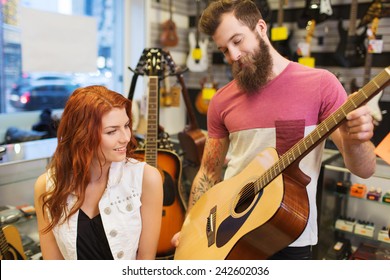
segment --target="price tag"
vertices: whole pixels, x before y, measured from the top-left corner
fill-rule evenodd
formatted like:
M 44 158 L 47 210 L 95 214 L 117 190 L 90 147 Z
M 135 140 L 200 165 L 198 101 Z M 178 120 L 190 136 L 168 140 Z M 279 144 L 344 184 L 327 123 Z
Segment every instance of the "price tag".
M 310 54 L 310 44 L 306 42 L 299 42 L 297 46 L 297 51 L 298 55 L 305 57 L 309 56 Z
M 199 48 L 195 48 L 194 50 L 193 48 L 192 54 L 192 58 L 195 60 L 200 60 L 202 57 L 202 50 Z
M 211 100 L 211 99 L 216 92 L 216 89 L 212 88 L 203 88 L 202 91 L 202 98 L 205 100 Z
M 300 64 L 314 68 L 315 66 L 315 58 L 313 57 L 302 57 L 298 59 L 298 63 L 300 63 Z
M 271 40 L 273 41 L 277 41 L 286 40 L 288 37 L 288 31 L 286 27 L 284 26 L 280 26 L 282 27 L 275 27 L 271 29 Z
M 372 39 L 370 40 L 369 41 L 368 47 L 367 49 L 369 53 L 382 53 L 383 49 L 383 40 L 381 39 Z

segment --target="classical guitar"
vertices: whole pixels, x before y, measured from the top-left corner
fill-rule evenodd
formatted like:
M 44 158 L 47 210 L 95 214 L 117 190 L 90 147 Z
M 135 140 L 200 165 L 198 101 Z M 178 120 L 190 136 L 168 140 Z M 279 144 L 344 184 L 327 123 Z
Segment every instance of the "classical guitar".
M 178 43 L 178 37 L 176 27 L 176 25 L 172 18 L 173 18 L 172 7 L 172 0 L 169 0 L 169 11 L 170 17 L 166 21 L 162 23 L 161 28 L 162 26 L 162 32 L 160 36 L 160 44 L 165 47 L 175 47 Z
M 356 67 L 363 66 L 366 52 L 365 42 L 364 44 L 366 33 L 367 27 L 364 27 L 364 31 L 358 36 L 356 28 L 358 0 L 352 0 L 350 11 L 350 18 L 348 31 L 344 30 L 342 25 L 342 21 L 340 18 L 338 25 L 338 29 L 340 40 L 335 52 L 334 57 L 336 61 L 339 66 L 346 67 Z
M 287 1 L 288 0 L 279 0 L 279 6 L 277 16 L 277 26 L 271 28 L 271 38 L 272 44 L 277 51 L 283 56 L 289 59 L 291 59 L 292 55 L 292 52 L 290 46 L 290 40 L 293 34 L 293 33 L 288 31 L 287 27 L 283 25 L 284 15 L 284 5 L 286 5 Z
M 149 77 L 149 84 L 147 114 L 147 128 L 145 144 L 143 149 L 137 149 L 135 152 L 149 164 L 159 169 L 163 179 L 163 203 L 162 222 L 159 242 L 157 252 L 157 258 L 166 258 L 173 255 L 175 248 L 171 243 L 172 236 L 179 231 L 184 220 L 184 209 L 178 194 L 179 183 L 181 185 L 181 174 L 182 166 L 181 161 L 177 154 L 170 150 L 158 148 L 158 114 L 159 112 L 158 99 L 159 76 L 162 72 L 162 50 L 157 48 L 144 49 L 139 65 L 144 65 L 144 72 L 139 73 L 140 75 L 147 74 Z M 138 71 L 142 67 L 137 67 Z
M 364 69 L 364 78 L 363 83 L 366 84 L 370 80 L 371 76 L 372 61 L 373 57 L 373 52 L 370 47 L 370 40 L 376 39 L 376 34 L 379 22 L 379 18 L 375 17 L 372 21 L 371 27 L 367 32 L 368 46 L 366 51 Z M 382 114 L 381 110 L 379 106 L 379 101 L 383 94 L 383 91 L 382 91 L 369 101 L 367 105 L 370 109 L 375 124 L 378 125 L 382 118 Z M 360 88 L 357 84 L 356 78 L 351 79 L 351 93 L 356 91 Z
M 7 225 L 1 228 L 0 233 L 0 249 L 1 255 L 0 260 L 23 260 L 27 259 L 25 254 L 19 232 L 15 226 L 11 225 Z
M 309 212 L 308 200 L 306 186 L 311 179 L 300 171 L 299 166 L 300 160 L 311 151 L 345 121 L 347 114 L 366 102 L 390 83 L 390 65 L 356 93 L 352 96 L 338 109 L 317 126 L 314 130 L 279 157 L 275 149 L 271 148 L 264 150 L 255 157 L 244 170 L 237 175 L 227 180 L 220 182 L 203 194 L 188 213 L 181 229 L 179 246 L 176 248 L 175 259 L 265 259 L 289 245 L 301 235 L 307 223 Z
M 207 70 L 208 66 L 208 57 L 207 50 L 209 39 L 207 38 L 200 40 L 200 34 L 198 26 L 198 20 L 200 16 L 200 0 L 196 0 L 196 8 L 197 12 L 196 19 L 196 26 L 195 24 L 196 29 L 195 34 L 192 30 L 189 34 L 190 51 L 187 57 L 186 64 L 190 71 L 195 72 L 202 72 Z

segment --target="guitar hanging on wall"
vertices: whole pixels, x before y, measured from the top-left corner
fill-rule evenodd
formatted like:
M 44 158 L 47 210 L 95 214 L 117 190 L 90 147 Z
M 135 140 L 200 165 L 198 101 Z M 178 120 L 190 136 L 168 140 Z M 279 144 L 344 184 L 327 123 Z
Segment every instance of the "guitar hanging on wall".
M 163 208 L 161 229 L 157 252 L 157 258 L 167 258 L 173 255 L 175 248 L 171 243 L 172 236 L 180 230 L 184 217 L 184 209 L 179 197 L 179 186 L 181 183 L 181 174 L 182 166 L 181 161 L 177 154 L 167 149 L 158 148 L 158 118 L 159 108 L 158 104 L 159 96 L 158 92 L 159 84 L 159 79 L 162 73 L 162 50 L 157 48 L 144 49 L 143 53 L 136 69 L 139 75 L 148 75 L 149 79 L 148 105 L 147 108 L 147 128 L 145 145 L 143 149 L 136 149 L 136 154 L 144 158 L 147 163 L 159 169 L 163 179 Z
M 310 133 L 299 141 L 279 157 L 275 149 L 268 148 L 257 155 L 242 172 L 231 178 L 220 182 L 204 193 L 187 214 L 180 233 L 180 242 L 175 253 L 175 260 L 226 259 L 265 259 L 289 245 L 300 236 L 306 226 L 309 213 L 309 205 L 306 186 L 310 180 L 299 168 L 300 161 L 345 121 L 347 114 L 365 103 L 382 90 L 390 83 L 390 66 L 388 66 L 356 94 L 352 96 L 340 107 L 323 121 Z
M 340 19 L 338 24 L 338 28 L 340 40 L 335 52 L 334 57 L 336 61 L 340 66 L 345 67 L 356 67 L 363 66 L 366 52 L 366 48 L 364 43 L 366 34 L 367 26 L 364 30 L 360 35 L 357 35 L 356 30 L 357 11 L 358 5 L 358 0 L 352 0 L 350 11 L 350 18 L 348 31 L 344 30 L 342 24 L 342 20 Z
M 195 32 L 191 31 L 189 35 L 190 50 L 187 58 L 186 64 L 190 71 L 195 72 L 203 72 L 207 70 L 208 66 L 208 56 L 207 49 L 209 41 L 207 37 L 203 40 L 200 40 L 200 34 L 198 24 L 198 20 L 200 16 L 200 0 L 196 0 L 196 8 L 197 12 L 196 17 L 196 22 L 195 26 L 196 30 Z
M 301 16 L 299 17 L 298 22 L 298 27 L 301 28 L 306 28 L 309 21 L 311 20 L 315 20 L 316 24 L 320 24 L 326 20 L 333 14 L 333 10 L 331 5 L 330 0 L 306 0 L 306 4 Z
M 375 17 L 372 21 L 371 27 L 367 31 L 367 37 L 368 45 L 365 58 L 364 73 L 364 79 L 363 84 L 367 84 L 371 77 L 372 62 L 374 51 L 372 47 L 373 40 L 377 40 L 377 30 L 379 22 L 379 18 Z M 382 114 L 381 110 L 379 106 L 379 101 L 382 96 L 383 92 L 382 91 L 369 101 L 367 105 L 374 120 L 374 124 L 378 125 L 382 120 Z M 356 78 L 351 79 L 351 93 L 359 90 L 359 86 L 357 84 Z
M 293 34 L 293 32 L 289 32 L 286 26 L 285 27 L 283 23 L 284 17 L 284 5 L 288 4 L 287 3 L 287 0 L 279 0 L 279 6 L 277 16 L 277 26 L 271 28 L 271 40 L 272 44 L 277 51 L 283 56 L 289 59 L 291 59 L 292 55 L 292 53 L 289 43 L 290 45 L 290 40 Z
M 165 47 L 173 47 L 177 46 L 178 42 L 178 37 L 176 27 L 176 25 L 172 18 L 173 18 L 172 7 L 172 0 L 169 0 L 169 11 L 170 15 L 169 19 L 162 23 L 162 32 L 160 36 L 160 44 Z
M 186 85 L 185 85 L 182 73 L 178 73 L 177 72 L 175 64 L 170 55 L 168 51 L 165 56 L 167 62 L 170 68 L 171 75 L 172 74 L 176 73 L 178 81 L 181 86 L 182 90 L 182 95 L 187 111 L 188 123 L 182 131 L 178 133 L 178 137 L 180 142 L 180 145 L 184 153 L 183 158 L 189 162 L 193 165 L 198 166 L 200 165 L 203 154 L 204 147 L 206 139 L 205 135 L 199 127 L 198 123 L 196 119 L 195 114 Z

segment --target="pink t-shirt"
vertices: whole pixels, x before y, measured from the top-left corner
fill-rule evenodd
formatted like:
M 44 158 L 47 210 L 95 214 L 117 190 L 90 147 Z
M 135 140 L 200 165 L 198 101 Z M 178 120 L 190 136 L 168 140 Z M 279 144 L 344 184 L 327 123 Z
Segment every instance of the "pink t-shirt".
M 229 161 L 225 174 L 225 179 L 230 178 L 243 170 L 257 154 L 267 148 L 272 147 L 281 155 L 297 142 L 314 130 L 316 126 L 337 109 L 345 102 L 347 95 L 341 84 L 333 74 L 326 70 L 307 67 L 291 61 L 283 72 L 275 78 L 257 94 L 249 96 L 239 90 L 234 80 L 219 90 L 211 100 L 208 110 L 208 137 L 213 138 L 229 137 L 230 143 L 228 155 Z M 318 241 L 316 198 L 317 181 L 319 174 L 324 143 L 322 143 L 301 160 L 299 168 L 312 179 L 307 188 L 310 206 L 309 220 L 306 228 L 302 234 L 291 246 L 300 246 L 315 245 Z

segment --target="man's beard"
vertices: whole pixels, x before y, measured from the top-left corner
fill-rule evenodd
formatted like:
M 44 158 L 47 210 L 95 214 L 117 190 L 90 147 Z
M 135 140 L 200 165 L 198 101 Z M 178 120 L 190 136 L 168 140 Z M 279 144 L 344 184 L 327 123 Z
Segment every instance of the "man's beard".
M 255 93 L 268 82 L 272 72 L 272 59 L 270 54 L 269 47 L 261 37 L 257 36 L 259 43 L 259 49 L 253 54 L 249 54 L 243 57 L 238 61 L 233 62 L 232 67 L 232 73 L 237 83 L 239 88 L 243 91 L 251 94 Z

